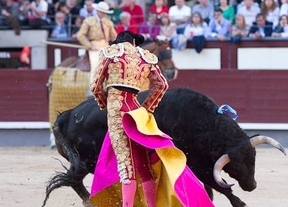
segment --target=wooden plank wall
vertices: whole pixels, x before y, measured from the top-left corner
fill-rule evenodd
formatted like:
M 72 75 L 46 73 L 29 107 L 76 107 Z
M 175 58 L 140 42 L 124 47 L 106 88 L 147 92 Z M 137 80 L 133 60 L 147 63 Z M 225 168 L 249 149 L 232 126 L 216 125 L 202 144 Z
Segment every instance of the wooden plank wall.
M 178 80 L 169 83 L 171 87 L 189 87 L 194 89 L 207 95 L 216 101 L 219 105 L 226 104 L 226 103 L 233 107 L 239 114 L 238 122 L 265 123 L 287 123 L 288 119 L 287 117 L 288 103 L 288 83 L 287 79 L 288 75 L 288 71 L 278 70 L 279 71 L 249 70 L 244 71 L 232 70 L 208 71 L 190 71 L 187 70 L 179 72 Z
M 53 70 L 32 70 L 28 71 L 8 70 L 1 70 L 0 75 L 0 121 L 48 121 L 48 100 L 47 95 L 46 84 L 48 80 L 48 77 Z
M 170 82 L 170 87 L 188 87 L 203 93 L 214 99 L 219 105 L 227 103 L 233 107 L 239 114 L 238 122 L 269 123 L 287 123 L 288 99 L 288 83 L 287 79 L 288 75 L 288 71 L 267 71 L 255 70 L 251 71 L 225 70 L 216 71 L 186 70 L 180 70 L 179 75 L 177 80 Z M 0 75 L 0 121 L 48 121 L 48 103 L 46 85 L 49 76 L 53 70 L 26 71 L 1 70 Z

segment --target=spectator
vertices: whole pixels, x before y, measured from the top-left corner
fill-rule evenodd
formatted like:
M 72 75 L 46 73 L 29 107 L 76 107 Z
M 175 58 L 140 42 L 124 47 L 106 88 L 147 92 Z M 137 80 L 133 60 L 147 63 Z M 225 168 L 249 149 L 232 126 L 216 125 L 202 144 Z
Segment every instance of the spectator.
M 172 40 L 173 43 L 173 39 L 177 36 L 176 28 L 176 24 L 170 21 L 169 16 L 167 13 L 162 13 L 160 16 L 160 34 L 158 35 L 162 36 L 162 39 L 165 40 Z
M 270 22 L 266 20 L 264 14 L 260 13 L 256 16 L 256 22 L 253 22 L 253 24 L 250 29 L 249 33 L 249 37 L 251 37 L 256 40 L 265 37 L 269 37 L 272 35 L 273 29 L 273 23 Z
M 202 17 L 202 15 L 198 12 L 194 12 L 191 19 L 191 23 L 187 25 L 185 29 L 184 34 L 188 39 L 197 36 L 203 36 L 207 38 L 210 34 L 210 30 L 207 24 Z
M 117 34 L 121 33 L 121 32 L 129 30 L 130 31 L 137 34 L 138 32 L 138 27 L 135 21 L 134 23 L 132 18 L 131 20 L 131 16 L 130 13 L 123 11 L 120 15 L 120 20 L 121 20 L 116 26 L 116 30 Z
M 185 0 L 185 4 L 191 8 L 198 3 L 199 3 L 198 0 Z M 212 1 L 211 2 L 212 4 Z
M 150 14 L 151 13 L 155 13 L 157 14 L 157 18 L 160 19 L 161 14 L 166 13 L 170 12 L 169 11 L 169 7 L 167 7 L 167 0 L 155 0 L 154 6 L 153 4 L 149 9 Z
M 55 3 L 57 3 L 56 0 L 52 1 L 54 0 L 45 0 L 48 4 L 47 15 L 46 13 L 47 17 L 51 18 L 49 17 L 54 17 L 56 12 L 55 9 Z
M 97 13 L 95 7 L 94 9 L 94 4 L 93 0 L 85 0 L 85 4 L 80 10 L 79 15 L 85 18 L 92 16 L 95 16 L 96 14 Z
M 210 0 L 199 0 L 199 4 L 194 5 L 192 9 L 192 13 L 199 12 L 201 15 L 204 21 L 208 24 L 209 22 L 213 17 L 214 12 L 214 8 L 212 4 L 208 1 Z
M 119 5 L 119 1 L 117 0 L 104 0 L 109 6 L 111 8 L 109 9 L 115 11 L 111 14 L 108 14 L 109 19 L 110 18 L 114 25 L 117 25 L 120 21 L 120 15 L 122 12 L 122 10 Z
M 262 13 L 266 16 L 266 20 L 272 22 L 273 24 L 273 28 L 274 28 L 278 25 L 279 21 L 279 16 L 280 10 L 275 1 L 276 0 L 264 0 L 261 5 L 261 13 Z
M 279 24 L 280 25 L 277 25 L 273 33 L 272 34 L 273 37 L 288 37 L 288 17 L 287 15 L 283 15 L 280 17 Z
M 77 0 L 66 0 L 66 5 L 70 12 L 69 12 L 72 16 L 72 24 L 75 24 L 76 19 L 78 16 L 80 11 L 79 6 L 77 3 Z
M 207 24 L 203 19 L 201 14 L 198 12 L 194 12 L 196 13 L 192 14 L 191 24 L 187 25 L 184 32 L 184 36 L 188 39 L 192 39 L 193 45 L 194 46 L 197 53 L 200 53 L 204 47 L 206 40 L 206 39 L 210 34 L 210 30 Z
M 232 4 L 234 3 L 238 4 L 236 6 L 236 11 L 240 10 L 238 9 L 240 8 L 244 6 L 245 6 L 245 1 L 243 0 L 238 0 L 234 1 L 236 0 L 232 0 L 233 3 Z M 262 2 L 262 0 L 254 0 L 252 4 L 254 6 L 260 8 L 260 6 Z M 230 0 L 230 4 L 231 6 L 231 1 Z
M 139 33 L 143 35 L 146 41 L 146 43 L 150 41 L 160 34 L 160 26 L 157 20 L 157 14 L 155 13 L 150 13 L 148 17 L 148 20 L 143 22 L 140 26 Z
M 282 6 L 281 4 L 280 11 L 280 15 L 279 13 L 280 16 L 284 15 L 288 15 L 288 1 L 286 0 L 281 0 Z
M 18 0 L 19 7 L 19 11 L 18 18 L 20 25 L 25 25 L 26 27 L 29 23 L 28 18 L 30 4 L 29 0 Z
M 31 2 L 29 9 L 30 7 L 31 13 L 28 14 L 29 24 L 32 28 L 41 28 L 41 27 L 49 24 L 50 22 L 50 21 L 47 16 L 48 8 L 48 3 L 44 0 L 36 0 Z
M 52 38 L 68 38 L 67 25 L 65 25 L 65 14 L 63 12 L 59 11 L 57 13 L 56 11 L 55 18 L 55 25 L 53 27 L 51 35 Z
M 209 26 L 211 31 L 211 37 L 215 37 L 220 40 L 222 41 L 229 37 L 230 26 L 230 22 L 223 17 L 222 11 L 221 9 L 217 9 L 216 11 L 215 9 L 215 18 L 213 19 L 209 22 Z
M 134 23 L 135 21 L 138 26 L 142 23 L 144 22 L 144 15 L 142 7 L 140 5 L 136 4 L 136 0 L 123 0 L 121 6 L 120 4 L 120 8 L 122 8 L 122 11 L 125 11 L 131 14 L 131 18 Z
M 230 6 L 229 5 L 229 0 L 220 0 L 220 4 L 219 8 L 223 11 L 223 17 L 228 20 L 230 21 L 231 25 L 234 24 L 235 16 L 234 7 Z
M 231 41 L 235 43 L 241 42 L 240 41 L 243 37 L 247 37 L 249 32 L 249 26 L 246 25 L 244 16 L 241 14 L 237 14 L 235 20 L 236 18 L 235 24 L 232 28 L 231 35 Z
M 14 30 L 16 35 L 20 35 L 20 25 L 18 19 L 19 11 L 19 7 L 17 3 L 13 2 L 13 0 L 6 0 L 0 8 L 1 14 L 3 17 L 3 25 L 5 25 L 13 29 Z
M 80 9 L 77 3 L 77 0 L 59 0 L 61 1 L 53 0 L 57 2 L 54 3 L 54 8 L 55 14 L 58 10 L 59 12 L 59 7 L 61 7 L 60 10 L 61 11 L 65 14 L 68 14 L 71 16 L 71 23 L 72 25 L 75 24 L 76 19 L 79 15 L 80 13 Z M 69 21 L 66 21 L 70 19 L 67 17 L 65 18 L 68 18 L 65 20 L 66 22 L 67 25 Z M 65 15 L 67 16 L 69 15 Z M 69 13 L 68 12 L 69 10 Z
M 183 34 L 186 26 L 191 16 L 191 8 L 185 5 L 185 1 L 183 0 L 175 0 L 175 5 L 170 7 L 169 12 L 169 17 L 171 21 L 172 22 L 176 23 L 177 27 L 177 33 L 179 34 Z
M 77 33 L 79 30 L 84 20 L 84 17 L 78 16 L 75 21 L 75 25 L 73 25 L 72 32 L 71 30 L 72 36 L 70 37 L 74 38 L 77 38 Z
M 66 26 L 67 25 L 70 24 L 68 25 L 72 24 L 72 14 L 71 16 L 70 11 L 65 2 L 59 2 L 58 8 L 57 8 L 56 12 L 60 11 L 61 12 L 64 14 L 65 18 L 64 17 L 65 21 Z
M 244 0 L 244 6 L 241 6 L 238 11 L 237 14 L 241 14 L 245 17 L 245 21 L 248 26 L 252 26 L 253 21 L 255 21 L 255 19 L 256 15 L 260 13 L 260 8 L 256 6 L 253 5 L 253 0 Z

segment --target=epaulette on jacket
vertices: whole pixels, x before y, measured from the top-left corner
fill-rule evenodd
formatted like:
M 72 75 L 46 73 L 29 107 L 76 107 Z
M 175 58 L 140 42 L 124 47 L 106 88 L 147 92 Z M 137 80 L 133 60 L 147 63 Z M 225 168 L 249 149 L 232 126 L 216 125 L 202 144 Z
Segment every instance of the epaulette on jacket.
M 124 52 L 124 48 L 123 44 L 113 44 L 113 45 L 103 48 L 102 49 L 103 53 L 106 58 L 112 58 L 122 56 Z
M 92 17 L 88 17 L 84 20 L 86 24 L 88 24 L 90 26 L 95 25 L 95 21 L 96 23 L 95 18 L 96 17 L 90 16 Z
M 143 48 L 137 47 L 140 54 L 144 60 L 148 63 L 152 64 L 156 64 L 158 63 L 158 59 L 157 56 L 150 52 L 150 51 L 142 49 Z

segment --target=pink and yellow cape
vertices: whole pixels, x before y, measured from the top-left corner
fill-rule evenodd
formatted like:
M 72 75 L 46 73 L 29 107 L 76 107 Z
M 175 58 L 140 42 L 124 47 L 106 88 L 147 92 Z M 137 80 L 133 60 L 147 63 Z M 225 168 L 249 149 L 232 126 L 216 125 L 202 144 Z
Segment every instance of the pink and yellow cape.
M 126 113 L 123 117 L 123 126 L 128 136 L 135 141 L 148 148 L 156 150 L 151 160 L 152 168 L 157 179 L 157 207 L 214 207 L 203 186 L 190 169 L 186 165 L 186 156 L 182 151 L 175 147 L 170 137 L 158 129 L 156 122 L 153 115 L 147 112 L 146 108 L 140 107 L 140 108 Z M 119 181 L 116 158 L 110 142 L 109 134 L 107 133 L 101 150 L 95 170 L 91 191 L 90 202 L 99 207 L 122 207 L 121 196 L 121 184 Z M 135 199 L 134 207 L 145 207 L 146 203 L 144 199 L 141 182 L 138 178 L 138 187 Z

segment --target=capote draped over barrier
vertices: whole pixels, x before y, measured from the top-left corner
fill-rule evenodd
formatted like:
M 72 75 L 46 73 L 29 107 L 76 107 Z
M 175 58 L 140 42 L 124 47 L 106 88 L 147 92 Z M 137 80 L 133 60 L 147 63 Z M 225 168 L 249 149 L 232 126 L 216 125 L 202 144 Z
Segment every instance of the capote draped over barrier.
M 170 137 L 159 130 L 153 115 L 147 111 L 143 106 L 138 109 L 125 113 L 122 119 L 124 129 L 129 137 L 136 142 L 150 149 L 151 149 L 151 163 L 154 174 L 157 179 L 157 206 L 162 207 L 164 206 L 169 207 L 210 207 L 214 206 L 207 194 L 203 186 L 190 169 L 186 165 L 186 156 L 182 151 L 175 147 Z M 95 170 L 93 183 L 92 184 L 90 202 L 99 207 L 117 207 L 121 206 L 121 184 L 119 181 L 119 176 L 117 170 L 117 164 L 115 155 L 111 145 L 109 133 L 107 133 L 103 143 L 102 147 Z M 146 206 L 141 185 L 141 181 L 138 178 L 138 189 L 135 198 L 134 206 L 138 207 L 142 207 Z

